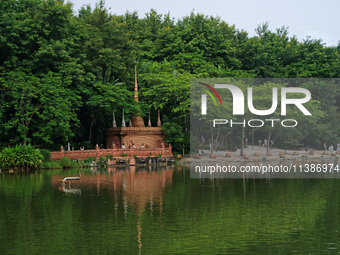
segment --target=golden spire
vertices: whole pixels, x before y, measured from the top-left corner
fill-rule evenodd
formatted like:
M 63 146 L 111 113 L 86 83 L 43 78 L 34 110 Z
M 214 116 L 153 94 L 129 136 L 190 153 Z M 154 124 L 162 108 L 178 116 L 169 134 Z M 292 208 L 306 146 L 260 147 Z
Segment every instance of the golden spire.
M 124 109 L 123 108 L 122 117 L 122 122 L 121 127 L 126 127 L 126 125 L 124 113 Z
M 133 127 L 145 127 L 143 119 L 139 116 L 140 114 L 138 112 L 133 115 L 135 116 L 132 116 L 131 120 Z M 139 101 L 138 97 L 138 93 L 137 76 L 137 68 L 135 65 L 135 89 L 134 98 L 137 103 Z
M 113 128 L 116 128 L 117 126 L 115 118 L 115 114 L 113 110 Z
M 135 92 L 134 97 L 135 101 L 139 102 L 137 101 L 139 101 L 138 96 L 138 91 L 137 76 L 137 69 L 135 65 Z
M 149 116 L 148 123 L 148 127 L 149 127 L 153 126 L 151 124 L 150 114 L 150 110 L 149 112 Z
M 158 110 L 158 116 L 157 127 L 161 127 L 160 113 L 160 110 Z

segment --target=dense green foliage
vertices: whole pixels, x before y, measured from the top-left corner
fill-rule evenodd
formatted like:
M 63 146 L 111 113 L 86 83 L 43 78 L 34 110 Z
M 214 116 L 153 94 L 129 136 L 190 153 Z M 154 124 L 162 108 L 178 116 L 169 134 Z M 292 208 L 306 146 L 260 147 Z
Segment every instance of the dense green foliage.
M 0 169 L 4 169 L 5 170 L 17 168 L 20 169 L 34 169 L 41 165 L 44 158 L 40 152 L 39 149 L 36 149 L 29 144 L 30 145 L 17 145 L 13 148 L 9 147 L 3 149 L 0 153 Z
M 40 149 L 40 153 L 42 154 L 44 158 L 44 162 L 47 161 L 49 161 L 51 157 L 51 154 L 49 150 L 45 149 Z
M 117 123 L 121 122 L 121 114 L 124 108 L 127 122 L 135 111 L 144 116 L 151 110 L 151 120 L 154 126 L 157 120 L 157 110 L 160 109 L 165 132 L 171 135 L 168 140 L 176 151 L 189 150 L 189 96 L 190 78 L 247 77 L 285 77 L 332 78 L 340 76 L 340 44 L 336 47 L 326 47 L 321 41 L 308 38 L 299 42 L 295 36 L 290 37 L 286 27 L 278 28 L 275 32 L 268 30 L 268 24 L 259 25 L 253 37 L 216 17 L 193 13 L 176 21 L 168 15 L 158 14 L 154 9 L 141 18 L 134 12 L 119 16 L 109 13 L 101 1 L 94 10 L 87 6 L 81 8 L 77 14 L 73 14 L 72 5 L 61 0 L 9 0 L 0 2 L 0 146 L 29 142 L 42 148 L 57 149 L 69 142 L 77 149 L 84 144 L 87 149 L 97 144 L 105 144 L 105 132 L 112 124 L 112 111 L 116 113 Z M 312 136 L 318 144 L 339 137 L 339 121 L 336 117 L 340 102 L 338 85 L 325 89 L 331 94 L 331 98 L 316 85 L 315 91 L 321 90 L 319 94 L 321 105 L 327 107 L 331 101 L 333 106 L 328 115 L 322 118 L 331 120 L 329 127 L 315 122 L 313 136 L 307 135 L 301 136 L 301 142 L 309 143 Z M 134 72 L 135 65 L 137 65 L 140 104 L 133 101 Z

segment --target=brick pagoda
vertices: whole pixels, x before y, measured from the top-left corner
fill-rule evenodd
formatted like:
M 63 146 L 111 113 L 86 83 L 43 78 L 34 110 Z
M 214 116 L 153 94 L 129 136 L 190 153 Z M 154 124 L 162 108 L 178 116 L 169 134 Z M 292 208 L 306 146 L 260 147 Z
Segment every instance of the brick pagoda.
M 96 145 L 96 149 L 92 150 L 85 150 L 65 151 L 62 145 L 61 150 L 56 152 L 51 152 L 51 160 L 58 160 L 64 157 L 81 160 L 91 157 L 99 158 L 111 155 L 115 158 L 134 159 L 134 157 L 141 158 L 146 158 L 150 156 L 154 157 L 157 155 L 161 155 L 162 157 L 167 159 L 172 157 L 172 147 L 164 141 L 165 134 L 161 130 L 160 112 L 158 110 L 158 119 L 156 127 L 152 127 L 149 114 L 148 126 L 146 127 L 142 118 L 136 114 L 136 116 L 132 116 L 129 126 L 127 128 L 124 117 L 124 110 L 123 113 L 123 117 L 121 127 L 117 127 L 114 114 L 113 115 L 113 126 L 109 128 L 106 134 L 106 145 L 107 149 L 100 149 L 98 145 Z M 135 75 L 135 92 L 134 99 L 138 102 L 138 94 L 137 79 Z M 124 142 L 125 148 L 121 148 Z M 144 144 L 144 148 L 142 148 L 142 144 Z M 124 154 L 128 156 L 121 156 Z M 132 146 L 134 144 L 136 148 Z
M 106 134 L 106 144 L 107 148 L 122 148 L 123 143 L 126 148 L 131 148 L 133 143 L 137 148 L 141 148 L 142 144 L 151 148 L 162 148 L 162 142 L 167 148 L 168 146 L 164 139 L 165 135 L 161 128 L 160 112 L 158 110 L 158 119 L 156 127 L 152 127 L 149 113 L 149 119 L 147 128 L 144 124 L 144 121 L 137 113 L 136 116 L 132 116 L 129 127 L 127 127 L 125 122 L 124 115 L 124 110 L 123 112 L 123 118 L 122 122 L 121 127 L 117 127 L 114 114 L 113 115 L 113 127 L 109 128 Z M 134 97 L 135 101 L 138 101 L 138 91 L 137 78 L 135 74 L 135 92 Z

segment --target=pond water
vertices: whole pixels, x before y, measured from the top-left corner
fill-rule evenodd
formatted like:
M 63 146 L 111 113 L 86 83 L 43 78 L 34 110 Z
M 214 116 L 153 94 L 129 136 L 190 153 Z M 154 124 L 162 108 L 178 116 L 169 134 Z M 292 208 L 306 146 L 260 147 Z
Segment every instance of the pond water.
M 111 168 L 99 171 L 81 169 L 45 171 L 28 174 L 0 174 L 0 254 L 204 254 L 340 254 L 340 179 L 191 179 L 189 169 L 182 167 L 165 166 L 151 169 L 131 167 L 123 168 Z M 81 180 L 72 181 L 65 186 L 59 180 L 66 176 L 75 176 L 81 172 Z

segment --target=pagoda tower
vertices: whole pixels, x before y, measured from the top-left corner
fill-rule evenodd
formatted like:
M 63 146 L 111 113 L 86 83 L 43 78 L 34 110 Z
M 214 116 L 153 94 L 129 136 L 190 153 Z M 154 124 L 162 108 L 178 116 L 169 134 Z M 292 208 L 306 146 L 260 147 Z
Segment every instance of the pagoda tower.
M 152 148 L 162 148 L 162 146 L 168 147 L 168 144 L 164 140 L 165 135 L 161 127 L 160 113 L 158 110 L 158 117 L 157 126 L 153 127 L 150 119 L 150 115 L 149 113 L 148 126 L 145 126 L 143 118 L 140 117 L 140 113 L 133 114 L 131 118 L 131 122 L 128 127 L 125 122 L 124 109 L 122 115 L 122 125 L 118 128 L 115 118 L 115 114 L 113 114 L 113 126 L 109 128 L 106 134 L 106 148 L 121 148 L 124 143 L 126 148 L 131 148 L 133 143 L 137 148 L 147 147 Z M 139 100 L 138 95 L 137 72 L 135 66 L 135 81 L 134 98 L 137 103 Z
M 135 127 L 145 127 L 144 122 L 144 121 L 140 116 L 139 117 L 140 113 L 137 113 L 135 117 L 134 114 L 131 118 L 132 126 Z M 137 78 L 137 74 L 136 65 L 135 67 L 135 84 L 134 99 L 137 103 L 139 101 L 138 94 L 138 89 Z

